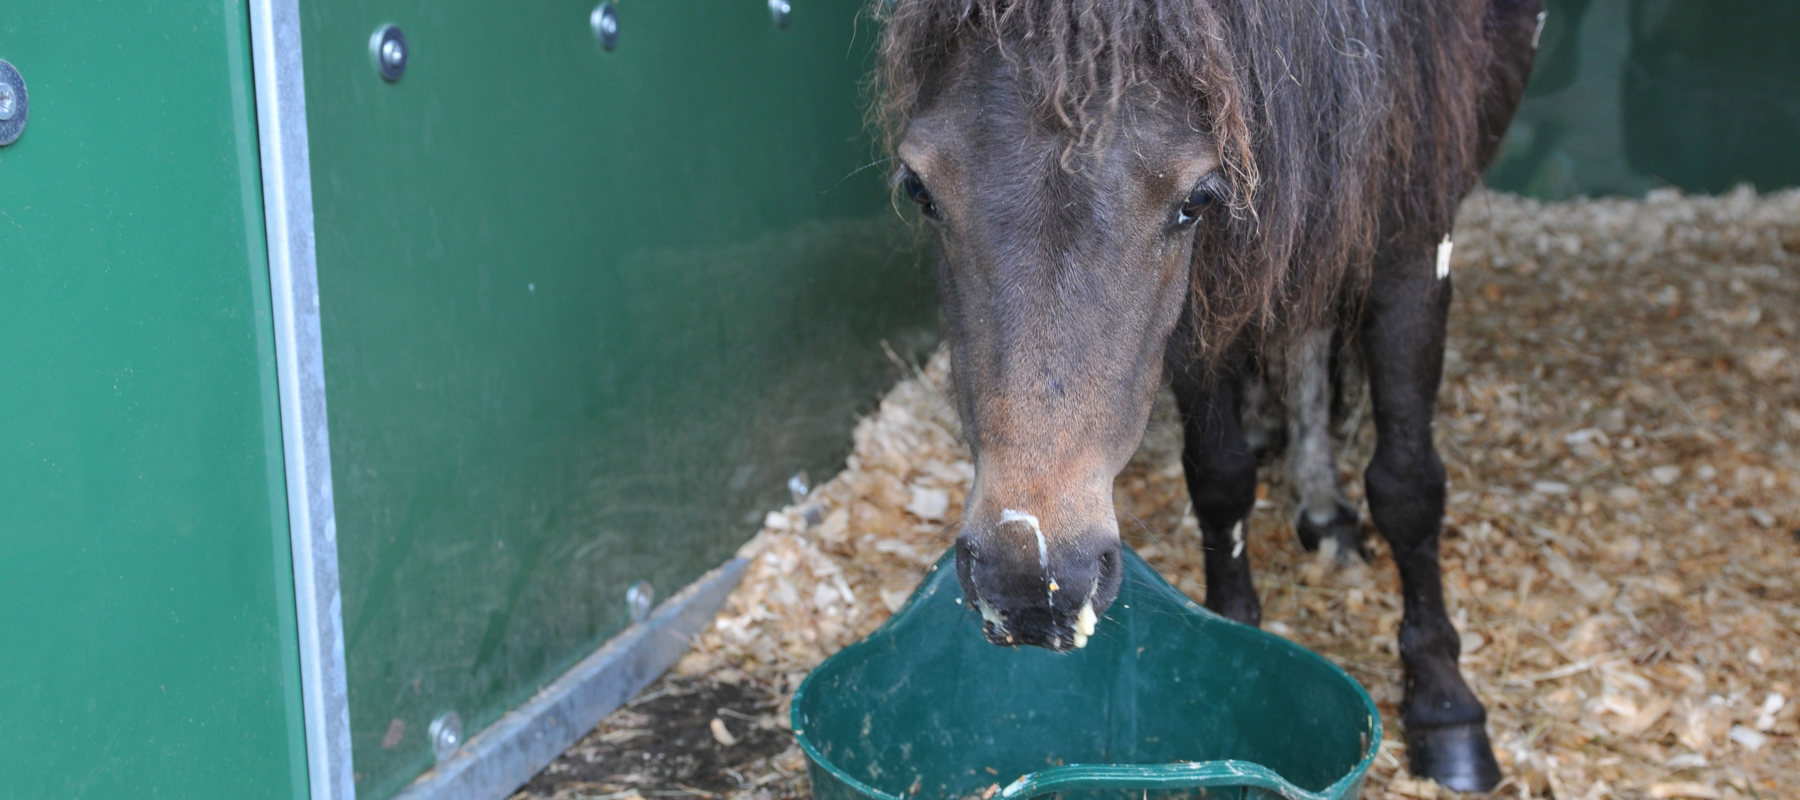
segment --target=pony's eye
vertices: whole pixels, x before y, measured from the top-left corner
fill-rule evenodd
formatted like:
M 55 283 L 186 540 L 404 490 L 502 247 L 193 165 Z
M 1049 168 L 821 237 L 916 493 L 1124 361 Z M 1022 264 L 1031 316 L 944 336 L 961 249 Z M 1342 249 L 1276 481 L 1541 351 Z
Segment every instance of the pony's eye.
M 902 188 L 910 199 L 919 205 L 924 215 L 933 219 L 939 219 L 938 209 L 931 195 L 918 175 L 908 169 L 902 180 Z
M 1217 202 L 1221 191 L 1215 176 L 1210 175 L 1198 183 L 1184 200 L 1177 213 L 1175 223 L 1179 227 L 1184 227 L 1192 224 L 1198 220 L 1206 209 Z

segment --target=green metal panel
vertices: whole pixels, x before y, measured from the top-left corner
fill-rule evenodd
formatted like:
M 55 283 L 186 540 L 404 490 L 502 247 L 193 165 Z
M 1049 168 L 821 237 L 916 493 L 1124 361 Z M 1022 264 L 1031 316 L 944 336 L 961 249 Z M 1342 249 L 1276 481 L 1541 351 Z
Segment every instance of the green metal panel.
M 190 798 L 305 797 L 307 789 L 269 297 L 245 8 L 233 3 L 14 2 L 0 5 L 0 55 L 19 68 L 30 90 L 31 118 L 20 141 L 0 150 L 0 640 L 0 796 L 36 798 Z
M 436 715 L 456 710 L 472 733 L 533 692 L 627 623 L 626 586 L 647 579 L 664 595 L 727 558 L 785 493 L 784 480 L 799 467 L 823 474 L 846 452 L 850 424 L 894 373 L 878 342 L 916 348 L 933 325 L 933 280 L 891 208 L 861 124 L 858 91 L 873 34 L 853 0 L 796 3 L 789 29 L 774 27 L 764 0 L 622 3 L 617 51 L 597 47 L 586 2 L 510 4 L 321 0 L 302 5 L 318 270 L 357 788 L 362 797 L 388 796 L 432 762 L 426 729 Z M 370 35 L 385 22 L 402 27 L 411 53 L 404 77 L 391 85 L 377 77 L 368 51 Z
M 1491 186 L 1548 197 L 1612 193 L 1635 194 L 1670 184 L 1690 192 L 1720 192 L 1745 182 L 1765 191 L 1800 184 L 1800 21 L 1800 4 L 1779 0 L 1547 0 L 1548 16 L 1532 81 L 1505 144 L 1504 157 L 1488 177 Z

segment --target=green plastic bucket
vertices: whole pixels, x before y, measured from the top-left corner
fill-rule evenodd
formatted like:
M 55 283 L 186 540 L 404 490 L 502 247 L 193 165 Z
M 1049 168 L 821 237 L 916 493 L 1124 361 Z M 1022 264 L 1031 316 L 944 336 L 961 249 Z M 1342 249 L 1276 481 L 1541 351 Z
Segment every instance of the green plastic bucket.
M 791 705 L 793 729 L 809 760 L 809 772 L 816 800 L 909 800 L 919 798 L 1014 800 L 1052 794 L 1075 799 L 1176 797 L 1325 799 L 1355 798 L 1381 740 L 1380 718 L 1369 695 L 1347 674 L 1323 658 L 1279 637 L 1224 619 L 1188 600 L 1127 548 L 1122 591 L 1086 648 L 1061 655 L 1035 648 L 1002 649 L 983 639 L 978 616 L 964 607 L 951 553 L 943 556 L 905 606 L 874 634 L 828 658 L 804 680 Z

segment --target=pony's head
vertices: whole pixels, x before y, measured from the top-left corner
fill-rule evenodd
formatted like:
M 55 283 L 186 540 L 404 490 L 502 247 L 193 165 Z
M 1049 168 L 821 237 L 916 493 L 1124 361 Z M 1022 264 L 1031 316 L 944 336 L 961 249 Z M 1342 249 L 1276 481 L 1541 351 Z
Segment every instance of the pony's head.
M 897 163 L 894 190 L 919 205 L 940 246 L 939 284 L 960 410 L 977 473 L 958 539 L 958 566 L 966 592 L 996 643 L 1077 647 L 1117 592 L 1120 546 L 1110 487 L 1140 440 L 1165 363 L 1206 372 L 1228 352 L 1287 326 L 1317 327 L 1365 287 L 1377 234 L 1397 235 L 1412 219 L 1434 220 L 1477 172 L 1462 123 L 1478 92 L 1450 79 L 1444 64 L 1376 53 L 1444 53 L 1416 42 L 1441 39 L 1465 49 L 1472 6 L 1397 9 L 1383 0 L 1343 6 L 1284 0 L 877 0 L 883 32 L 872 115 Z M 1424 174 L 1399 194 L 1382 188 L 1397 175 Z M 1451 60 L 1477 64 L 1486 56 L 1472 50 Z
M 1209 110 L 1169 81 L 1129 80 L 1122 65 L 1095 64 L 1094 85 L 1045 85 L 1047 55 L 1025 36 L 973 37 L 943 55 L 941 67 L 919 86 L 894 144 L 896 193 L 916 203 L 939 240 L 941 297 L 959 408 L 977 472 L 957 540 L 957 574 L 994 643 L 1037 645 L 1060 651 L 1081 646 L 1120 589 L 1120 538 L 1112 500 L 1112 483 L 1141 440 L 1162 372 L 1165 350 L 1189 297 L 1194 254 L 1214 217 L 1232 215 L 1239 175 L 1230 174 Z M 1107 57 L 1071 40 L 1060 57 L 1077 61 Z M 1004 35 L 1009 22 L 973 21 Z

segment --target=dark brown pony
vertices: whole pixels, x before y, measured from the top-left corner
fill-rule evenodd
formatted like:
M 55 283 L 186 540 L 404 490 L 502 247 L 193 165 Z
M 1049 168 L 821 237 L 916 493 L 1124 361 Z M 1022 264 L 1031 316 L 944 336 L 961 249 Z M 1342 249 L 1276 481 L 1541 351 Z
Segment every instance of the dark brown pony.
M 1431 436 L 1451 287 L 1439 264 L 1459 200 L 1477 181 L 1511 115 L 1529 71 L 1540 0 L 891 0 L 876 6 L 884 24 L 875 115 L 899 164 L 894 181 L 938 231 L 942 303 L 959 407 L 977 469 L 957 544 L 959 578 L 991 641 L 1064 650 L 1081 646 L 1118 591 L 1121 574 L 1112 482 L 1140 442 L 1158 384 L 1172 381 L 1185 425 L 1184 468 L 1207 555 L 1207 607 L 1246 624 L 1258 624 L 1261 612 L 1242 546 L 1243 525 L 1253 505 L 1256 466 L 1241 425 L 1244 378 L 1256 363 L 1341 332 L 1361 346 L 1378 439 L 1364 482 L 1374 524 L 1391 544 L 1406 594 L 1399 640 L 1406 669 L 1405 723 L 1413 771 L 1462 790 L 1488 789 L 1499 780 L 1480 704 L 1457 670 L 1459 639 L 1444 609 L 1437 558 L 1446 479 Z

